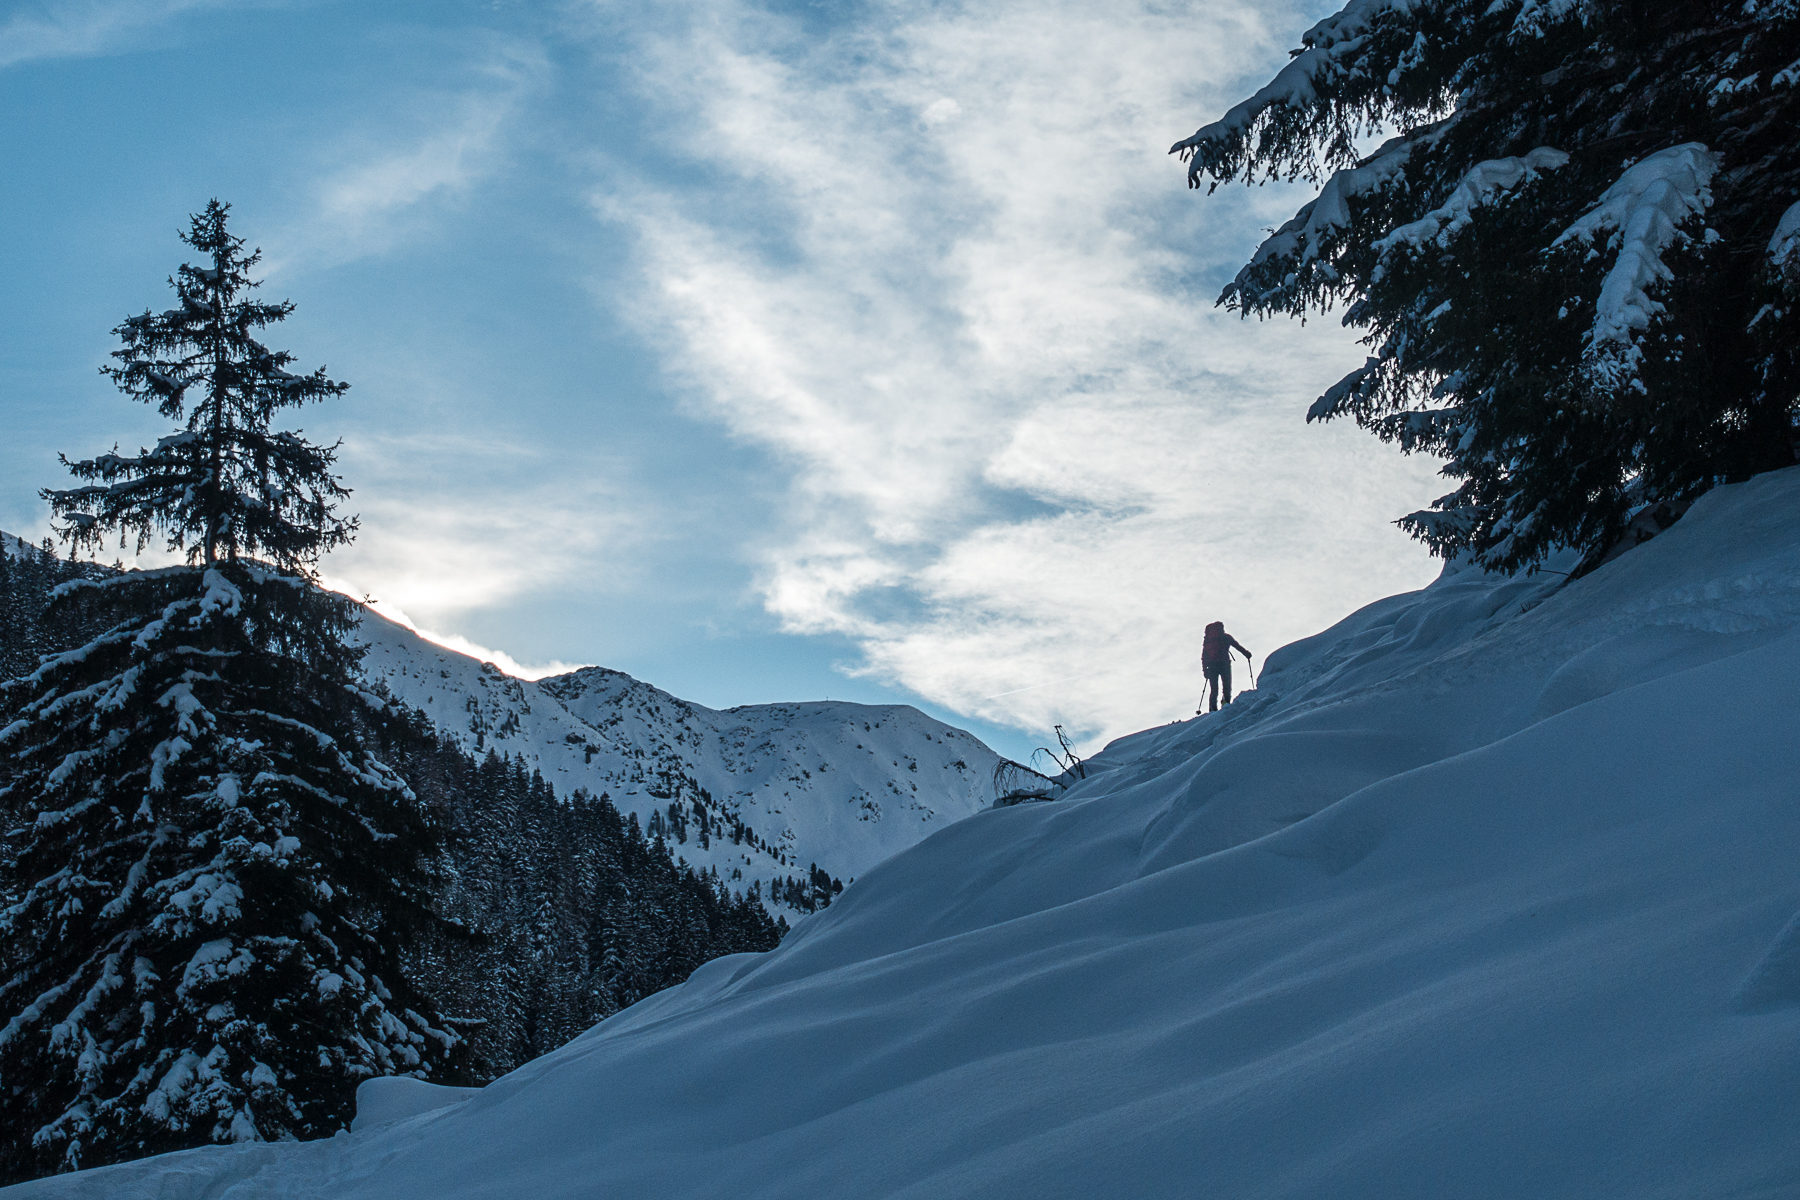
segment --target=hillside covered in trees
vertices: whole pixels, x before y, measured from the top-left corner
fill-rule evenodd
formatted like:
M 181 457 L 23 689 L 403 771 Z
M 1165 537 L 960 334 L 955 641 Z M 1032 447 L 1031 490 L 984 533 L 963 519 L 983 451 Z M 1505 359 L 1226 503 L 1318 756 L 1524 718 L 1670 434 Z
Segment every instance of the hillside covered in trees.
M 782 935 L 758 884 L 728 890 L 715 870 L 691 868 L 668 848 L 670 822 L 685 839 L 687 810 L 672 806 L 646 830 L 603 794 L 556 790 L 518 757 L 473 756 L 455 735 L 364 679 L 361 606 L 316 584 L 318 554 L 353 537 L 332 447 L 270 426 L 276 414 L 347 391 L 323 372 L 290 373 L 293 356 L 257 340 L 294 307 L 255 299 L 258 255 L 228 230 L 228 206 L 213 201 L 182 237 L 198 256 L 175 274 L 176 307 L 126 319 L 107 376 L 179 427 L 148 450 L 63 461 L 79 485 L 45 491 L 70 558 L 0 535 L 0 1086 L 0 1181 L 14 1181 L 198 1145 L 325 1137 L 347 1127 L 361 1081 L 396 1074 L 461 1084 L 495 1078 L 723 954 L 771 949 Z M 132 571 L 91 561 L 110 536 L 140 551 L 159 538 L 188 564 Z M 786 876 L 780 902 L 800 912 L 826 905 L 843 886 L 815 867 L 803 883 Z

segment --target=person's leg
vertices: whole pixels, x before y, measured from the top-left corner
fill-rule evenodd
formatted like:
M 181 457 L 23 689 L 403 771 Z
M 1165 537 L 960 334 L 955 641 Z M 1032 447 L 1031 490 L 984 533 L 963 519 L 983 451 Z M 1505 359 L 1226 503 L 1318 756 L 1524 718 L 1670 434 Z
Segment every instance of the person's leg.
M 1231 668 L 1228 662 L 1220 671 L 1220 680 L 1223 690 L 1223 703 L 1227 705 L 1231 702 Z
M 1216 669 L 1209 669 L 1206 674 L 1208 693 L 1208 712 L 1214 712 L 1218 711 L 1219 685 L 1219 680 Z

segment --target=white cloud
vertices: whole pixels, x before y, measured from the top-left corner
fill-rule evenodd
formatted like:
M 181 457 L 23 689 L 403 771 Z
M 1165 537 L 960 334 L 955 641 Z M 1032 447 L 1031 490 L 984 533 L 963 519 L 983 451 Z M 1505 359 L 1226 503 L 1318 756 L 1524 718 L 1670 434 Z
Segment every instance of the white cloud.
M 344 475 L 359 487 L 352 506 L 360 512 L 362 529 L 355 543 L 330 554 L 325 568 L 337 588 L 360 597 L 371 593 L 378 611 L 413 613 L 428 627 L 451 626 L 463 615 L 578 583 L 590 592 L 631 586 L 633 557 L 652 537 L 653 513 L 617 493 L 612 471 L 545 470 L 556 461 L 551 451 L 507 444 L 490 436 L 477 439 L 436 433 L 403 437 L 354 437 L 346 441 Z M 424 634 L 433 640 L 464 649 L 457 635 Z
M 117 52 L 135 39 L 186 11 L 226 6 L 230 0 L 67 0 L 63 2 L 38 6 L 37 11 L 17 11 L 0 24 L 0 69 L 35 60 L 71 57 L 84 57 Z
M 387 110 L 370 114 L 356 127 L 341 131 L 317 151 L 321 163 L 303 206 L 268 241 L 282 250 L 270 259 L 271 274 L 298 260 L 314 267 L 333 265 L 384 252 L 439 217 L 444 207 L 464 200 L 505 167 L 520 120 L 546 85 L 552 70 L 541 46 L 478 31 L 437 52 L 450 62 L 466 58 L 456 88 L 418 89 L 395 96 Z
M 506 97 L 482 96 L 467 98 L 457 105 L 446 128 L 433 130 L 414 143 L 382 153 L 370 161 L 358 163 L 324 182 L 319 191 L 322 219 L 350 226 L 353 233 L 360 233 L 369 223 L 411 206 L 437 192 L 463 190 L 484 173 L 483 162 L 509 106 Z
M 954 98 L 943 97 L 928 104 L 921 112 L 921 122 L 929 127 L 943 124 L 956 118 L 961 115 L 961 107 Z
M 1429 463 L 1403 460 L 1353 430 L 1303 427 L 1305 405 L 1361 356 L 1341 330 L 1242 322 L 1211 309 L 1195 278 L 1247 255 L 1258 227 L 1282 219 L 1297 202 L 1291 190 L 1188 196 L 1167 145 L 1237 98 L 1241 72 L 1274 63 L 1304 21 L 1292 5 L 1122 3 L 1100 7 L 1063 0 L 873 5 L 868 25 L 821 38 L 744 4 L 722 1 L 641 48 L 642 87 L 670 116 L 672 138 L 722 182 L 717 193 L 614 184 L 595 199 L 598 212 L 636 233 L 647 288 L 631 305 L 707 416 L 776 453 L 793 471 L 786 523 L 760 548 L 764 602 L 793 632 L 849 634 L 863 646 L 869 671 L 957 710 L 1035 730 L 1057 722 L 1107 737 L 1187 713 L 1198 693 L 1198 637 L 1205 620 L 1221 618 L 1258 651 L 1311 632 L 1361 602 L 1426 581 L 1433 567 L 1388 521 L 1436 493 Z

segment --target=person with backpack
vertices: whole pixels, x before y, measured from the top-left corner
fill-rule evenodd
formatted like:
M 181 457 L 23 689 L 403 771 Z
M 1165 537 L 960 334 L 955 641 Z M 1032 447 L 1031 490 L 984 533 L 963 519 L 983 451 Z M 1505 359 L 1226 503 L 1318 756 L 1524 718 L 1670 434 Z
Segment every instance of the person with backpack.
M 1234 648 L 1245 656 L 1248 663 L 1253 655 L 1225 631 L 1223 623 L 1216 620 L 1205 627 L 1202 652 L 1203 672 L 1208 685 L 1210 707 L 1205 711 L 1217 711 L 1220 706 L 1220 691 L 1222 687 L 1224 704 L 1231 703 L 1231 652 Z

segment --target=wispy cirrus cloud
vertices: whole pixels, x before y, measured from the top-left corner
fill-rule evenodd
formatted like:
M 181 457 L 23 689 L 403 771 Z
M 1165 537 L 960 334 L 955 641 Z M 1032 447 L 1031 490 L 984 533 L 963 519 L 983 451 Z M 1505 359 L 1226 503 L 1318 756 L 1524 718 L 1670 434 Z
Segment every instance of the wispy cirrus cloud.
M 9 16 L 0 25 L 0 69 L 35 60 L 94 56 L 129 49 L 146 34 L 186 12 L 227 7 L 233 0 L 65 0 L 28 7 Z
M 763 602 L 792 632 L 849 634 L 864 650 L 865 670 L 967 714 L 1032 729 L 1059 722 L 1105 737 L 1184 713 L 1197 692 L 1198 637 L 1205 619 L 1222 618 L 1259 651 L 1312 631 L 1356 604 L 1427 580 L 1432 566 L 1386 520 L 1433 494 L 1429 463 L 1400 460 L 1349 430 L 1307 430 L 1298 419 L 1312 397 L 1358 358 L 1347 336 L 1333 328 L 1246 324 L 1208 307 L 1221 277 L 1294 202 L 1292 192 L 1188 197 L 1165 147 L 1200 118 L 1231 103 L 1240 74 L 1278 59 L 1299 18 L 1297 5 L 1119 3 L 1102 8 L 1068 0 L 869 4 L 854 23 L 820 31 L 742 0 L 693 4 L 681 28 L 639 35 L 637 81 L 680 152 L 712 173 L 716 189 L 612 182 L 595 195 L 598 214 L 635 235 L 643 277 L 629 307 L 704 415 L 768 450 L 792 472 L 783 521 L 757 548 Z
M 440 218 L 446 209 L 464 203 L 506 168 L 522 118 L 541 97 L 552 70 L 542 43 L 477 30 L 465 32 L 460 42 L 436 48 L 449 79 L 435 86 L 399 89 L 381 112 L 366 114 L 314 150 L 318 166 L 295 211 L 270 240 L 283 251 L 271 260 L 272 273 L 294 263 L 323 268 L 385 252 Z

